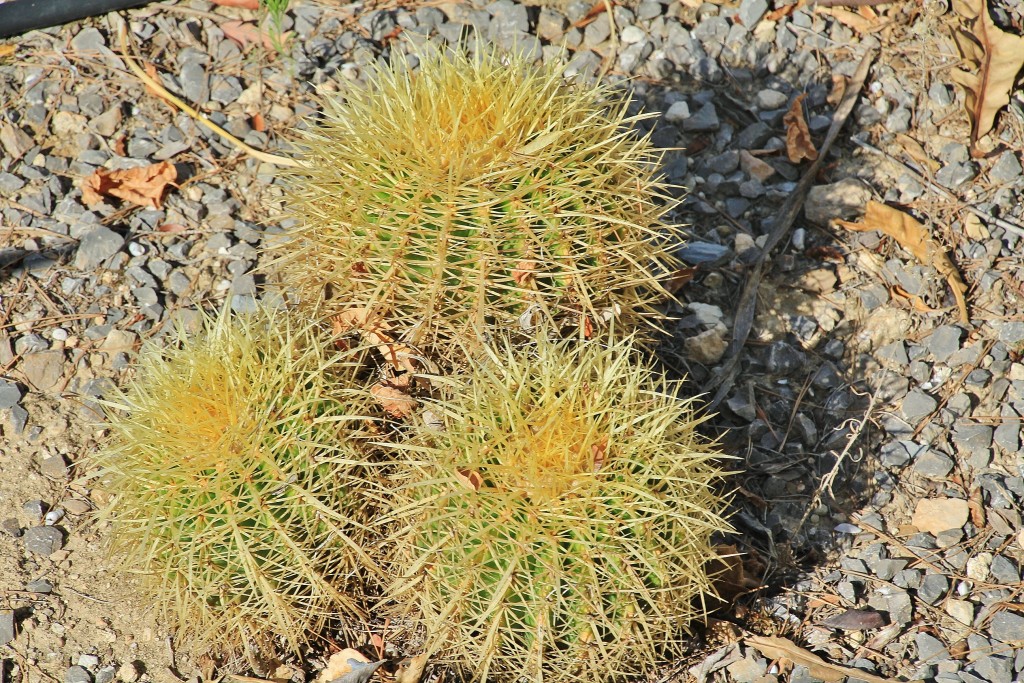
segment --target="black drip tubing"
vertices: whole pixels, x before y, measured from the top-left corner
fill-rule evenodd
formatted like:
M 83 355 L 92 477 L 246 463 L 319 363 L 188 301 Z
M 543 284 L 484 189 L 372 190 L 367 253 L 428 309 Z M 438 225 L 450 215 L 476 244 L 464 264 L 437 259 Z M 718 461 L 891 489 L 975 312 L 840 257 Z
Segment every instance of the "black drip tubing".
M 150 0 L 14 0 L 0 4 L 0 38 L 6 38 L 20 34 L 30 30 L 50 27 L 89 17 L 147 4 Z

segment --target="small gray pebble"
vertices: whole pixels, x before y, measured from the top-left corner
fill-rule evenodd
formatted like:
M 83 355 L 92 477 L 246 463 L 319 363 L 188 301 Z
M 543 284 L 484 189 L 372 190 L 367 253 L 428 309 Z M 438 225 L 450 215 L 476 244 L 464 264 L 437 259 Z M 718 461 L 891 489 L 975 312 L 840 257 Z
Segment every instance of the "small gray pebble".
M 917 591 L 917 597 L 930 605 L 934 605 L 949 589 L 949 580 L 943 575 L 935 573 L 929 573 L 924 578 L 920 587 Z
M 99 226 L 91 229 L 82 236 L 77 249 L 75 260 L 75 266 L 79 271 L 90 272 L 98 267 L 106 260 L 118 252 L 124 244 L 124 238 L 117 233 L 103 226 Z
M 953 101 L 949 87 L 940 81 L 936 80 L 929 89 L 928 94 L 930 99 L 936 104 L 940 106 L 949 106 Z
M 681 123 L 685 132 L 710 132 L 719 130 L 720 122 L 717 111 L 713 103 L 708 102 Z
M 806 360 L 805 355 L 786 342 L 778 341 L 773 343 L 769 346 L 765 361 L 766 368 L 770 373 L 777 374 L 788 374 L 793 372 L 802 367 Z
M 42 594 L 50 594 L 53 590 L 53 585 L 46 578 L 41 578 L 30 582 L 26 586 L 26 590 L 32 592 Z
M 995 555 L 991 564 L 990 570 L 994 578 L 1000 583 L 1006 585 L 1015 584 L 1020 582 L 1020 572 L 1014 563 L 1003 555 Z
M 939 169 L 935 176 L 936 181 L 940 184 L 950 189 L 957 189 L 975 177 L 976 173 L 974 166 L 968 162 L 961 162 L 963 163 L 948 164 Z
M 926 340 L 927 347 L 937 361 L 944 362 L 955 352 L 960 349 L 960 341 L 963 331 L 960 327 L 949 325 L 938 327 Z
M 1004 609 L 997 611 L 989 627 L 989 633 L 993 639 L 1003 643 L 1010 643 L 1024 639 L 1024 614 L 1020 614 Z
M 26 529 L 23 537 L 26 550 L 33 553 L 41 555 L 49 555 L 61 549 L 64 543 L 64 537 L 62 532 L 58 528 L 51 526 L 37 526 Z
M 6 646 L 16 638 L 16 623 L 13 610 L 3 609 L 0 612 L 0 647 Z
M 43 459 L 40 465 L 40 470 L 43 475 L 55 479 L 62 480 L 66 478 L 68 474 L 68 466 L 63 456 L 59 454 L 55 454 Z
M 92 677 L 89 671 L 85 668 L 79 665 L 75 665 L 68 668 L 65 674 L 65 683 L 92 683 Z
M 775 110 L 785 107 L 788 101 L 788 96 L 784 93 L 771 89 L 762 89 L 757 94 L 755 98 L 755 104 L 762 110 Z
M 1014 680 L 1012 666 L 1014 660 L 1000 654 L 992 654 L 982 657 L 973 663 L 973 671 L 981 676 L 990 683 L 1010 683 Z
M 940 479 L 946 476 L 952 469 L 954 464 L 952 459 L 941 453 L 929 449 L 916 459 L 913 466 L 914 471 L 920 475 L 932 479 Z
M 12 537 L 17 538 L 21 537 L 23 534 L 23 530 L 16 518 L 10 517 L 12 518 L 7 518 L 0 522 L 0 526 L 4 531 L 6 533 Z
M 929 661 L 927 662 L 941 661 L 949 658 L 949 652 L 942 641 L 927 633 L 920 632 L 915 635 L 914 640 L 917 647 L 918 657 L 919 661 Z
M 972 454 L 990 451 L 992 444 L 994 428 L 990 425 L 971 423 L 956 423 L 951 440 L 960 448 Z
M 767 0 L 743 0 L 740 5 L 739 10 L 736 16 L 743 26 L 751 30 L 759 23 L 768 9 L 768 5 Z
M 16 435 L 21 435 L 24 431 L 27 425 L 28 419 L 28 413 L 26 409 L 19 405 L 10 408 L 9 423 L 12 432 Z
M 95 683 L 112 683 L 115 678 L 117 670 L 114 666 L 107 666 L 97 670 L 95 677 Z
M 49 510 L 49 506 L 42 500 L 34 499 L 25 502 L 22 506 L 22 510 L 34 520 L 41 520 L 45 513 Z
M 664 114 L 664 118 L 668 123 L 677 124 L 683 124 L 690 116 L 690 110 L 687 102 L 682 100 L 673 103 Z
M 18 384 L 12 381 L 4 380 L 0 380 L 0 410 L 8 409 L 17 405 L 20 401 L 23 394 L 21 389 Z
M 78 665 L 91 670 L 98 666 L 100 661 L 99 657 L 93 654 L 86 654 L 88 653 L 79 655 L 77 663 Z
M 1021 176 L 1024 171 L 1016 153 L 1012 151 L 1006 151 L 1001 154 L 990 170 L 988 175 L 990 180 L 999 183 L 1014 183 L 1020 180 Z

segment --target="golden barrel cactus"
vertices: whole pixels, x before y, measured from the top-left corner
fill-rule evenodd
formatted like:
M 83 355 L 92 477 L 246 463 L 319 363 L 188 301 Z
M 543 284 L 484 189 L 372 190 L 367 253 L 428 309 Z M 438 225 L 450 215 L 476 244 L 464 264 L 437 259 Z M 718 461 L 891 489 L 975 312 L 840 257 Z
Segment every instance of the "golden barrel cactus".
M 411 439 L 401 446 L 394 537 L 396 563 L 390 597 L 417 617 L 430 645 L 476 680 L 596 681 L 650 670 L 677 652 L 690 623 L 704 615 L 703 598 L 714 593 L 708 566 L 716 557 L 712 536 L 732 530 L 725 518 L 728 496 L 723 490 L 722 454 L 698 435 L 694 402 L 678 397 L 679 388 L 637 360 L 631 338 L 609 343 L 540 341 L 531 347 L 493 346 L 474 356 L 468 378 L 443 380 L 451 397 L 427 407 Z
M 381 321 L 406 343 L 434 350 L 441 357 L 457 343 L 475 340 L 481 332 L 494 328 L 521 329 L 550 320 L 588 336 L 613 318 L 618 329 L 657 327 L 657 305 L 667 294 L 660 281 L 679 266 L 672 252 L 683 238 L 679 229 L 661 221 L 670 204 L 658 175 L 660 154 L 631 128 L 641 116 L 627 116 L 625 104 L 609 104 L 613 94 L 605 87 L 565 82 L 558 66 L 534 66 L 515 56 L 434 52 L 420 56 L 417 69 L 397 55 L 393 66 L 375 72 L 368 87 L 325 99 L 323 120 L 300 140 L 300 167 L 293 172 L 286 204 L 295 221 L 275 247 L 272 268 L 306 306 L 321 305 L 328 316 L 356 309 L 365 320 Z
M 364 549 L 373 547 L 368 527 L 372 507 L 366 494 L 374 476 L 364 427 L 370 404 L 356 378 L 360 366 L 328 357 L 320 348 L 316 333 L 283 313 L 267 311 L 235 318 L 226 308 L 218 317 L 206 318 L 203 331 L 194 337 L 181 332 L 169 346 L 150 345 L 142 351 L 133 382 L 106 401 L 110 438 L 92 462 L 100 468 L 98 485 L 112 494 L 103 516 L 110 522 L 113 549 L 122 569 L 140 575 L 143 588 L 161 620 L 203 644 L 228 652 L 251 646 L 297 650 L 331 618 L 357 629 L 364 614 L 365 579 L 376 577 L 376 565 Z

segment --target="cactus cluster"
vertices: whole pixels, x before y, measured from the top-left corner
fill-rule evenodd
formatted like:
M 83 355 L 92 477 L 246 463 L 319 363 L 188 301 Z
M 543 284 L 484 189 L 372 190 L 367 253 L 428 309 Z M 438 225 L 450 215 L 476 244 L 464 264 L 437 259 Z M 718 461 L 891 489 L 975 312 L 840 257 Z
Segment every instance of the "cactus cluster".
M 666 293 L 660 281 L 678 265 L 670 250 L 682 236 L 661 220 L 669 205 L 657 173 L 660 157 L 647 138 L 630 130 L 640 117 L 626 115 L 626 105 L 609 105 L 607 88 L 565 83 L 558 66 L 532 66 L 522 59 L 482 51 L 471 57 L 462 52 L 423 54 L 415 71 L 403 58 L 372 76 L 370 86 L 324 102 L 323 124 L 309 131 L 300 143 L 302 164 L 293 175 L 288 205 L 296 221 L 277 248 L 274 269 L 305 305 L 322 304 L 327 315 L 363 307 L 398 331 L 404 341 L 443 357 L 451 345 L 475 340 L 482 330 L 526 328 L 545 320 L 588 332 L 613 318 L 619 328 L 657 326 L 657 305 Z
M 294 651 L 329 618 L 339 617 L 354 626 L 363 618 L 361 577 L 374 570 L 374 562 L 359 549 L 367 547 L 368 502 L 363 494 L 373 473 L 363 423 L 371 401 L 345 387 L 354 387 L 358 365 L 325 358 L 313 329 L 293 322 L 286 314 L 269 312 L 235 318 L 226 311 L 205 319 L 204 329 L 196 338 L 179 331 L 177 341 L 166 346 L 150 345 L 143 350 L 135 380 L 106 402 L 110 440 L 97 458 L 103 487 L 114 493 L 105 515 L 112 525 L 114 544 L 125 568 L 138 573 L 159 614 L 182 631 L 226 650 L 279 637 Z
M 327 99 L 322 124 L 304 135 L 300 167 L 291 178 L 288 206 L 296 221 L 273 250 L 271 273 L 301 304 L 291 311 L 207 317 L 202 333 L 143 350 L 135 381 L 107 401 L 111 439 L 98 457 L 103 485 L 115 494 L 106 514 L 125 567 L 140 572 L 158 610 L 182 631 L 225 650 L 264 643 L 297 649 L 329 619 L 356 628 L 378 594 L 398 618 L 473 680 L 599 681 L 648 670 L 676 651 L 691 620 L 704 614 L 702 596 L 714 592 L 707 563 L 715 557 L 712 536 L 728 532 L 718 452 L 697 434 L 696 405 L 639 356 L 636 339 L 659 325 L 663 277 L 678 267 L 670 251 L 681 239 L 680 230 L 661 221 L 668 207 L 650 140 L 629 130 L 638 118 L 609 103 L 607 88 L 566 83 L 557 69 L 480 51 L 476 55 L 424 53 L 415 67 L 401 57 L 343 100 Z M 341 328 L 359 327 L 369 352 L 357 362 L 322 331 L 329 316 Z M 418 353 L 434 369 L 426 410 L 405 395 Z M 364 361 L 379 356 L 404 371 L 402 383 L 378 384 Z M 399 397 L 402 408 L 375 407 L 373 394 Z M 374 423 L 375 410 L 406 424 L 391 430 Z
M 392 597 L 398 605 L 414 603 L 435 646 L 471 673 L 472 680 L 602 680 L 644 670 L 665 659 L 690 621 L 702 613 L 700 597 L 713 592 L 705 564 L 713 556 L 712 535 L 731 531 L 723 517 L 725 502 L 717 489 L 723 474 L 715 461 L 722 456 L 697 435 L 693 401 L 679 398 L 678 388 L 637 359 L 632 339 L 607 343 L 538 341 L 535 345 L 490 347 L 472 362 L 469 376 L 446 381 L 450 396 L 429 408 L 443 419 L 443 427 L 422 425 L 402 448 L 407 456 L 399 492 L 399 529 L 394 539 L 398 564 Z

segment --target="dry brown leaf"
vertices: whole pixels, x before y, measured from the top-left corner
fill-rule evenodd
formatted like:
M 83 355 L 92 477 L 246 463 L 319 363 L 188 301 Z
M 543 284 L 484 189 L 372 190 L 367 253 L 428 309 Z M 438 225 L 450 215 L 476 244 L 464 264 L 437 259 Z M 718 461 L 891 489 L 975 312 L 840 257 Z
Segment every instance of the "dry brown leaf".
M 930 157 L 920 143 L 906 134 L 901 133 L 896 135 L 896 140 L 903 149 L 906 154 L 921 167 L 933 173 L 937 172 L 941 166 L 938 162 Z
M 475 491 L 479 491 L 483 483 L 483 479 L 478 471 L 466 469 L 457 469 L 455 472 L 456 479 L 463 485 L 470 490 Z
M 858 222 L 835 220 L 836 224 L 853 231 L 866 231 L 877 230 L 893 238 L 923 264 L 933 266 L 947 281 L 958 304 L 960 323 L 969 324 L 969 317 L 965 299 L 967 287 L 955 266 L 937 242 L 933 240 L 921 223 L 907 213 L 873 200 L 868 200 L 863 218 Z
M 811 138 L 810 133 L 803 113 L 802 104 L 807 94 L 801 94 L 794 99 L 789 111 L 784 116 L 783 121 L 787 131 L 786 138 L 787 156 L 792 163 L 798 163 L 804 160 L 814 161 L 819 156 Z
M 534 278 L 534 273 L 537 266 L 537 262 L 529 259 L 525 259 L 520 261 L 512 272 L 512 276 L 517 285 L 522 286 L 526 286 L 533 282 Z
M 971 146 L 975 147 L 978 140 L 992 130 L 997 112 L 1008 104 L 1017 76 L 1024 64 L 1024 37 L 1002 31 L 992 20 L 986 0 L 961 0 L 955 3 L 955 8 L 964 16 L 971 20 L 970 31 L 957 31 L 955 38 L 963 57 L 978 66 L 969 70 L 954 70 L 950 72 L 951 79 L 965 88 L 967 109 L 972 121 Z
M 395 683 L 417 683 L 421 680 L 428 661 L 428 656 L 425 652 L 415 656 L 402 659 L 399 663 L 395 672 L 394 677 Z
M 343 676 L 352 671 L 352 665 L 348 663 L 350 658 L 359 663 L 366 664 L 370 663 L 368 658 L 356 649 L 346 648 L 334 654 L 329 658 L 327 666 L 322 670 L 316 679 L 316 683 L 327 683 Z
M 717 557 L 708 563 L 708 574 L 713 577 L 712 581 L 719 597 L 726 602 L 731 602 L 740 596 L 758 589 L 761 585 L 760 581 L 747 573 L 746 560 L 755 560 L 751 555 L 743 555 L 735 544 L 720 544 L 715 547 Z M 760 567 L 759 562 L 755 562 L 755 571 L 759 571 Z
M 370 393 L 391 417 L 398 418 L 405 418 L 415 410 L 418 402 L 400 389 L 379 382 L 370 387 Z
M 5 44 L 0 46 L 0 58 L 9 56 L 15 54 L 17 46 L 13 44 Z
M 390 326 L 378 316 L 374 316 L 368 307 L 354 307 L 332 318 L 332 325 L 335 336 L 340 336 L 352 330 L 358 331 L 367 341 L 375 346 L 388 363 L 401 370 L 415 373 L 417 369 L 413 361 L 414 354 L 411 348 L 394 340 L 389 334 Z
M 797 645 L 787 638 L 778 637 L 748 636 L 744 641 L 766 657 L 775 660 L 785 658 L 797 665 L 806 666 L 811 678 L 816 678 L 827 683 L 841 683 L 848 678 L 855 678 L 871 683 L 893 683 L 892 679 L 876 676 L 859 669 L 837 665 L 827 662 L 817 655 Z
M 815 8 L 815 12 L 826 14 L 831 16 L 836 20 L 857 32 L 863 34 L 868 34 L 879 28 L 877 21 L 865 17 L 860 14 L 841 7 L 823 7 L 819 6 Z
M 219 25 L 226 37 L 233 41 L 244 51 L 251 44 L 261 43 L 268 50 L 275 49 L 274 41 L 268 32 L 262 29 L 252 22 L 230 20 Z M 282 35 L 282 40 L 286 39 L 287 35 Z
M 170 223 L 164 223 L 157 226 L 156 231 L 167 234 L 175 234 L 187 231 L 186 226 L 180 224 Z
M 846 76 L 833 73 L 831 78 L 832 82 L 832 87 L 827 97 L 827 103 L 836 108 L 841 103 L 845 95 L 847 84 L 849 80 Z
M 971 489 L 968 499 L 968 505 L 971 522 L 979 529 L 984 529 L 986 526 L 986 516 L 982 490 L 979 485 Z
M 177 178 L 177 172 L 174 165 L 166 161 L 144 167 L 112 171 L 105 169 L 99 169 L 83 180 L 82 191 L 82 200 L 88 206 L 99 204 L 108 196 L 116 197 L 144 207 L 159 209 L 165 192 L 169 185 L 173 186 Z

